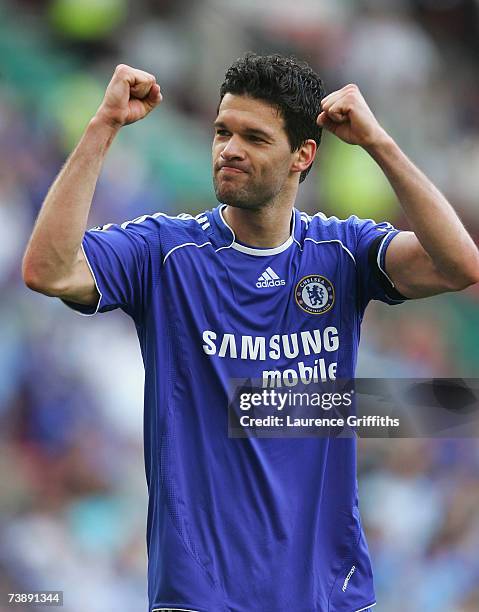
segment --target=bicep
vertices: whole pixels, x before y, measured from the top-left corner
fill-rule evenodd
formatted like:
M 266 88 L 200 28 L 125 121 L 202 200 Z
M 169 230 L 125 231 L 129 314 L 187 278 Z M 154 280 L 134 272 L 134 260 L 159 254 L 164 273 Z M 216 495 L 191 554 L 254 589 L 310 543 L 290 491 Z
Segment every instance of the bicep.
M 394 284 L 395 288 L 403 295 L 411 299 L 417 299 L 455 290 L 453 282 L 442 275 L 434 264 L 431 258 L 422 246 L 413 232 L 407 231 L 400 231 L 391 241 L 386 252 L 385 261 L 386 272 Z

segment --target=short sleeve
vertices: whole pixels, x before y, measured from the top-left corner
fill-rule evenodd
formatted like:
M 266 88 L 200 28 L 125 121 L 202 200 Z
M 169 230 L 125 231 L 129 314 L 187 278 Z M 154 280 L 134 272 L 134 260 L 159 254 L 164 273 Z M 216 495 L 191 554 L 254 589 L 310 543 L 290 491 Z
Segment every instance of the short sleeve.
M 120 308 L 132 317 L 136 323 L 140 323 L 158 279 L 161 262 L 159 232 L 157 221 L 152 217 L 143 216 L 135 220 L 126 222 L 121 225 L 111 224 L 89 230 L 85 233 L 82 243 L 82 248 L 88 265 L 91 271 L 100 297 L 97 306 L 90 307 L 63 300 L 66 305 L 83 315 L 91 315 Z
M 372 220 L 358 220 L 357 226 L 356 259 L 359 289 L 360 308 L 364 309 L 370 300 L 375 299 L 391 305 L 399 304 L 408 299 L 397 291 L 385 268 L 385 258 L 386 252 L 392 240 L 400 231 L 395 228 L 388 222 L 377 223 Z

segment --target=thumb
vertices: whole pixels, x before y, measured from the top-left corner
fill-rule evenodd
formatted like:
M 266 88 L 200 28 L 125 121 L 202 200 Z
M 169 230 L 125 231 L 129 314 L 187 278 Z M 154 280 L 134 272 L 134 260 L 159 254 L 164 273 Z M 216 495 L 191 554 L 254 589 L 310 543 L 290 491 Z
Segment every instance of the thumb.
M 157 105 L 158 104 L 162 101 L 163 97 L 161 93 L 160 87 L 159 85 L 155 83 L 151 88 L 148 95 L 146 99 L 147 102 L 153 105 Z
M 316 122 L 318 126 L 323 127 L 324 127 L 324 123 L 325 123 L 327 119 L 327 115 L 325 111 L 322 111 L 318 116 Z
M 317 125 L 329 131 L 333 131 L 337 128 L 337 124 L 329 118 L 327 113 L 325 111 L 321 112 L 317 119 Z

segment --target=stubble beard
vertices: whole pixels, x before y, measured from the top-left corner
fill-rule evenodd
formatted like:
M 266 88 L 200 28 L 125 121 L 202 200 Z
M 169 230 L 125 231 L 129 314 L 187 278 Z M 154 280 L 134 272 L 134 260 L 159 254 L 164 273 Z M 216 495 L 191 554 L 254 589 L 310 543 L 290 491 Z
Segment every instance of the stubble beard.
M 263 182 L 258 185 L 253 183 L 247 186 L 240 187 L 236 187 L 228 180 L 219 181 L 214 173 L 213 178 L 213 184 L 217 200 L 221 203 L 233 207 L 250 210 L 258 210 L 273 204 L 275 198 L 281 189 L 279 185 L 267 185 Z

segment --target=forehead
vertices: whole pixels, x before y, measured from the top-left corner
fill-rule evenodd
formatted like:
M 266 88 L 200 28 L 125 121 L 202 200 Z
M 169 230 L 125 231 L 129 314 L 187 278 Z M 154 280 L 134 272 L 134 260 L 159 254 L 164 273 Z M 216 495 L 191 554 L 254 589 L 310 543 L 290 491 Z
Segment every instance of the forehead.
M 217 120 L 227 124 L 232 129 L 256 129 L 271 132 L 272 134 L 284 131 L 284 120 L 279 110 L 268 102 L 244 95 L 235 95 L 227 93 L 223 98 L 219 107 Z

